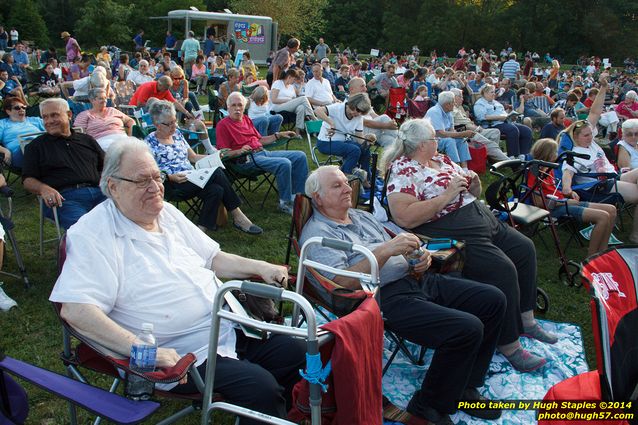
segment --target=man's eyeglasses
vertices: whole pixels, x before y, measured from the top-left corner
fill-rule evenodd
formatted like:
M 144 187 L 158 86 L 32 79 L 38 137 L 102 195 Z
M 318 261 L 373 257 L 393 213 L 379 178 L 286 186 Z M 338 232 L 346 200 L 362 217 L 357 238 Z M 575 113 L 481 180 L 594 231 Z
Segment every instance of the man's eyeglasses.
M 11 109 L 15 111 L 22 111 L 20 110 L 25 111 L 27 109 L 26 106 L 25 106 L 15 105 L 17 106 L 13 106 Z
M 638 132 L 625 132 L 622 134 L 626 137 L 638 137 Z
M 435 137 L 433 138 L 428 138 L 423 140 L 426 141 L 433 141 L 439 143 L 440 139 L 441 138 Z
M 159 185 L 163 184 L 166 178 L 166 174 L 162 173 L 157 176 L 144 178 L 143 179 L 135 180 L 130 179 L 119 176 L 113 176 L 111 177 L 123 181 L 129 182 L 135 184 L 137 188 L 141 189 L 145 189 L 149 187 L 153 181 L 154 182 Z

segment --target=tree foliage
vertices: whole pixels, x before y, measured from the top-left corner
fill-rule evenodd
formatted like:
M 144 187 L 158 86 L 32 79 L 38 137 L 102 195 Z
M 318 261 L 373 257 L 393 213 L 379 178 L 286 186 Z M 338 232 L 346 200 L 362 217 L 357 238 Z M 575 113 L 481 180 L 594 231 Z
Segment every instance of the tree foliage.
M 38 45 L 46 45 L 49 41 L 49 36 L 46 25 L 38 8 L 38 3 L 33 0 L 14 0 L 11 5 L 10 11 L 7 19 L 10 27 L 14 27 L 18 29 L 21 39 L 33 41 Z
M 135 6 L 129 5 L 119 4 L 112 0 L 88 0 L 85 5 L 80 11 L 81 18 L 76 22 L 75 31 L 77 38 L 86 46 L 96 46 L 109 44 L 122 45 L 130 41 L 131 37 L 131 28 L 127 26 Z
M 324 25 L 323 10 L 329 0 L 270 0 L 266 1 L 244 0 L 229 0 L 229 5 L 232 11 L 236 13 L 255 15 L 269 16 L 279 23 L 279 36 L 286 38 L 290 36 L 294 36 L 304 41 L 314 38 L 323 31 Z
M 60 32 L 67 31 L 76 34 L 82 48 L 93 48 L 106 43 L 118 44 L 125 49 L 132 48 L 132 36 L 142 27 L 153 45 L 162 45 L 166 24 L 163 20 L 148 20 L 152 16 L 165 16 L 168 11 L 194 6 L 201 10 L 219 11 L 227 7 L 236 13 L 270 16 L 278 22 L 280 38 L 284 40 L 291 36 L 299 37 L 305 45 L 314 45 L 318 37 L 323 36 L 329 45 L 339 44 L 363 51 L 373 48 L 403 52 L 417 44 L 424 53 L 436 48 L 439 53 L 454 54 L 462 45 L 467 49 L 485 48 L 499 50 L 509 44 L 517 51 L 549 52 L 571 62 L 582 54 L 610 57 L 614 63 L 636 53 L 634 38 L 638 30 L 638 0 L 431 0 L 418 2 L 413 0 L 137 0 L 133 2 L 129 0 L 0 0 L 0 18 L 6 26 L 17 26 L 23 39 L 34 40 L 41 47 L 48 47 L 49 40 L 61 47 Z M 196 22 L 193 29 L 199 34 L 203 30 L 203 22 Z M 173 29 L 178 38 L 183 35 L 183 27 L 178 26 Z

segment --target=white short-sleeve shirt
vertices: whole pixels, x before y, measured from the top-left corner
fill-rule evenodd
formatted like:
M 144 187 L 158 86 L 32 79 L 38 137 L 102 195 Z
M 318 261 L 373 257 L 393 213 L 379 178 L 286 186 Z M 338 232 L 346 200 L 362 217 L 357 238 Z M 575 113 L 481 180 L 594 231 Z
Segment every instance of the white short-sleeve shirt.
M 271 91 L 277 89 L 279 94 L 277 96 L 278 100 L 288 101 L 293 99 L 297 97 L 294 85 L 290 84 L 287 88 L 283 80 L 277 80 L 273 82 Z M 271 98 L 272 99 L 272 95 Z
M 159 347 L 174 348 L 181 357 L 190 352 L 196 354 L 198 366 L 206 360 L 207 356 L 213 298 L 217 289 L 211 268 L 214 257 L 220 252 L 219 244 L 208 237 L 171 204 L 165 203 L 159 218 L 161 233 L 148 232 L 124 216 L 111 200 L 107 200 L 82 217 L 67 233 L 67 258 L 49 299 L 54 302 L 91 304 L 98 307 L 117 324 L 135 334 L 140 333 L 142 323 L 153 323 L 155 336 Z M 228 321 L 221 321 L 218 355 L 236 358 L 235 346 L 236 340 L 234 329 Z M 169 390 L 175 384 L 162 387 Z
M 314 100 L 323 104 L 330 104 L 334 102 L 333 93 L 332 89 L 328 80 L 324 78 L 320 81 L 315 78 L 313 78 L 306 84 L 305 89 L 305 93 L 306 97 L 314 99 Z
M 345 110 L 347 103 L 337 103 L 325 106 L 329 117 L 333 120 L 335 127 L 338 131 L 331 138 L 332 141 L 346 141 L 346 136 L 344 133 L 354 134 L 356 132 L 363 132 L 363 116 L 359 116 L 348 119 L 346 115 Z M 326 122 L 323 122 L 318 138 L 325 141 L 329 140 L 328 133 L 327 133 L 330 127 Z

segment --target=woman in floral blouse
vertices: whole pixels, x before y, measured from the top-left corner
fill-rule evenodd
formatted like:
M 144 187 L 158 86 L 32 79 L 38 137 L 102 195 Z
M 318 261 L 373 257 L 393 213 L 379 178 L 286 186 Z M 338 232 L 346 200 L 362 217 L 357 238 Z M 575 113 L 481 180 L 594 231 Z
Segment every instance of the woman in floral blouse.
M 545 359 L 526 350 L 520 344 L 519 337 L 523 335 L 551 344 L 557 342 L 557 338 L 543 330 L 535 320 L 533 312 L 536 300 L 536 253 L 532 241 L 494 217 L 490 210 L 478 201 L 481 191 L 481 183 L 476 173 L 463 170 L 446 156 L 437 152 L 437 140 L 432 124 L 424 118 L 404 122 L 398 133 L 398 140 L 384 153 L 383 162 L 384 168 L 389 175 L 387 188 L 389 207 L 395 222 L 401 226 L 432 237 L 452 238 L 466 241 L 466 257 L 463 273 L 464 277 L 496 286 L 505 294 L 508 304 L 498 348 L 515 369 L 525 372 L 536 370 L 546 363 Z
M 223 204 L 233 218 L 234 226 L 240 230 L 250 234 L 262 234 L 262 229 L 251 222 L 239 208 L 241 201 L 233 189 L 222 168 L 217 168 L 204 187 L 202 188 L 188 181 L 186 172 L 194 169 L 191 164 L 206 156 L 197 154 L 192 150 L 177 127 L 176 113 L 172 103 L 165 101 L 150 101 L 148 106 L 150 115 L 156 130 L 150 134 L 145 139 L 161 171 L 166 174 L 165 191 L 167 199 L 184 200 L 197 196 L 202 200 L 202 206 L 198 220 L 198 227 L 204 231 L 217 229 L 216 222 L 219 205 Z

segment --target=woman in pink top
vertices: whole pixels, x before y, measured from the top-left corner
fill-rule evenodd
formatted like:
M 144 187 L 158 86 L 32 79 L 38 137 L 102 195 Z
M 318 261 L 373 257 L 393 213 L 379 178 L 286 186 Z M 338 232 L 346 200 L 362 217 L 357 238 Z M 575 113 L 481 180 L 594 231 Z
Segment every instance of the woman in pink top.
M 95 138 L 103 150 L 106 151 L 112 142 L 123 135 L 131 135 L 134 120 L 115 108 L 106 106 L 107 98 L 105 90 L 100 88 L 90 89 L 88 94 L 92 107 L 91 109 L 81 112 L 76 118 L 73 125 L 83 129 L 85 133 Z
M 199 96 L 205 94 L 208 80 L 207 72 L 207 68 L 204 62 L 204 58 L 202 55 L 198 55 L 195 62 L 192 66 L 191 71 L 191 80 L 197 84 L 196 92 Z

